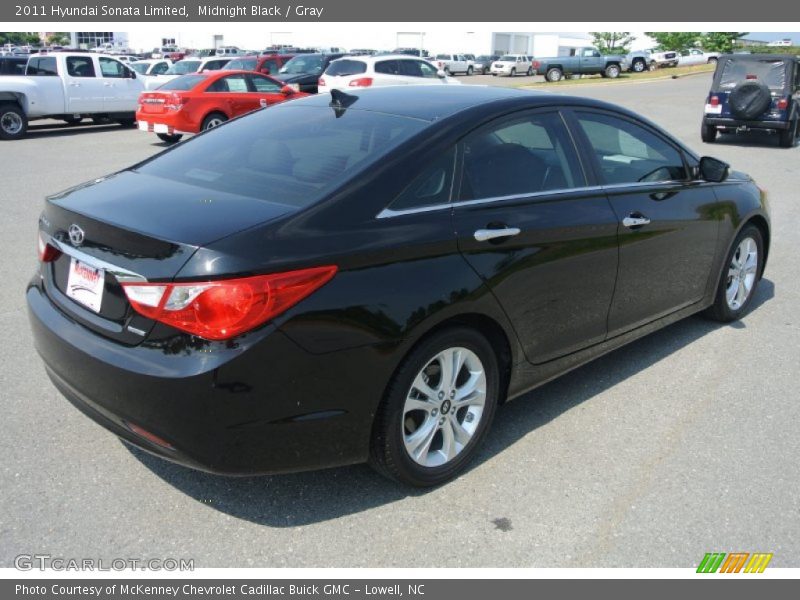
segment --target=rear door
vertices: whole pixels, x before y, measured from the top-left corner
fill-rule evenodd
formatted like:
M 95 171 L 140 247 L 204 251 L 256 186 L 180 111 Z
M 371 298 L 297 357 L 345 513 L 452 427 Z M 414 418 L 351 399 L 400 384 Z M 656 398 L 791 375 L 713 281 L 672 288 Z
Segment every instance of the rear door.
M 609 335 L 617 335 L 701 300 L 706 292 L 715 253 L 721 211 L 711 184 L 689 178 L 682 151 L 672 142 L 645 124 L 625 116 L 607 112 L 581 109 L 574 112 L 575 134 L 590 154 L 587 159 L 593 166 L 607 194 L 619 223 L 619 272 L 615 294 L 609 315 Z
M 529 361 L 539 364 L 605 339 L 607 315 L 613 293 L 617 269 L 617 219 L 603 191 L 588 181 L 561 115 L 555 109 L 520 113 L 498 119 L 469 135 L 461 144 L 462 164 L 461 184 L 454 205 L 454 221 L 460 251 L 493 292 L 513 323 Z

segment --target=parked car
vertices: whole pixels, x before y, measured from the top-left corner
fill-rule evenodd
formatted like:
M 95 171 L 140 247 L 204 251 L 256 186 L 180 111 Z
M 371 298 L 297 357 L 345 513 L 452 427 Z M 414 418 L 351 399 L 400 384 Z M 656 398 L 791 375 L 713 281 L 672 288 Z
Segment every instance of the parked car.
M 165 73 L 148 78 L 145 82 L 145 89 L 156 89 L 165 83 L 180 76 L 191 73 L 201 73 L 209 71 L 214 71 L 222 69 L 232 59 L 229 57 L 210 56 L 201 58 L 187 58 L 179 61 L 170 66 Z
M 242 50 L 235 46 L 222 46 L 217 48 L 215 52 L 216 56 L 231 58 L 235 56 L 239 56 L 245 54 Z
M 221 70 L 242 70 L 259 72 L 265 74 L 277 74 L 283 65 L 294 57 L 294 55 L 288 54 L 268 54 L 264 55 L 253 55 L 237 57 L 230 60 Z
M 0 75 L 24 75 L 28 57 L 16 56 L 8 55 L 10 56 L 0 56 Z
M 297 91 L 314 94 L 318 93 L 318 80 L 332 61 L 345 55 L 339 53 L 329 54 L 316 54 L 299 54 L 283 65 L 276 76 L 281 80 L 291 86 Z
M 580 48 L 574 56 L 565 57 L 539 58 L 534 59 L 532 65 L 536 73 L 545 77 L 546 81 L 553 82 L 559 81 L 566 75 L 599 74 L 604 77 L 611 78 L 617 78 L 628 66 L 627 57 L 619 55 L 603 55 L 595 48 Z
M 422 58 L 429 58 L 429 51 L 417 48 L 407 47 L 400 47 L 391 51 L 390 54 L 399 54 L 412 56 L 416 56 Z
M 491 64 L 490 71 L 493 76 L 501 76 L 503 75 L 513 77 L 520 74 L 529 75 L 534 75 L 533 58 L 527 55 L 519 54 L 507 54 L 502 56 Z
M 112 57 L 90 53 L 58 52 L 44 55 L 34 54 L 28 60 L 24 76 L 8 76 L 0 79 L 0 139 L 13 140 L 25 137 L 29 121 L 48 118 L 74 123 L 85 117 L 114 120 L 125 126 L 133 126 L 137 97 L 143 88 L 142 79 L 138 78 L 136 72 Z
M 664 67 L 676 67 L 679 62 L 679 53 L 675 51 L 667 51 L 644 50 L 627 53 L 626 60 L 628 65 L 627 69 L 634 72 L 642 72 L 646 70 L 652 71 Z
M 348 56 L 332 61 L 318 81 L 318 89 L 320 93 L 335 89 L 344 90 L 355 87 L 366 87 L 396 85 L 432 85 L 461 83 L 446 76 L 444 72 L 429 62 L 412 56 L 401 55 L 387 56 Z
M 284 103 L 230 122 L 124 170 L 48 198 L 39 222 L 39 266 L 25 293 L 34 342 L 56 387 L 88 416 L 137 447 L 191 467 L 227 474 L 273 473 L 370 461 L 383 474 L 416 487 L 440 484 L 462 472 L 487 435 L 497 406 L 605 353 L 701 310 L 719 321 L 735 321 L 751 307 L 769 250 L 770 229 L 766 195 L 750 178 L 718 160 L 700 156 L 654 124 L 625 109 L 591 99 L 486 86 L 431 86 L 421 102 L 419 87 L 399 86 L 331 93 Z
M 701 64 L 716 64 L 721 54 L 720 52 L 706 52 L 700 49 L 693 48 L 682 52 L 681 53 L 678 64 L 682 66 L 687 66 Z
M 162 75 L 166 73 L 173 64 L 169 59 L 146 59 L 128 63 L 128 66 L 140 75 L 149 76 Z
M 718 133 L 748 133 L 752 131 L 774 133 L 779 136 L 779 145 L 787 148 L 795 146 L 800 135 L 798 124 L 800 120 L 800 58 L 794 55 L 723 55 L 718 59 L 711 87 L 706 102 L 700 136 L 705 143 L 715 142 Z
M 473 74 L 474 67 L 472 62 L 465 55 L 459 54 L 440 54 L 436 55 L 432 61 L 434 65 L 448 75 L 459 73 L 463 73 L 469 76 Z
M 180 52 L 179 48 L 174 45 L 167 45 L 163 46 L 154 48 L 150 54 L 150 58 L 156 59 L 161 58 L 167 58 L 173 53 Z
M 474 71 L 480 74 L 485 75 L 490 72 L 491 64 L 496 61 L 501 57 L 498 55 L 481 55 L 475 58 L 474 65 Z
M 140 131 L 155 133 L 161 140 L 170 143 L 177 143 L 185 133 L 198 133 L 219 125 L 230 119 L 258 109 L 305 96 L 272 77 L 247 71 L 218 71 L 188 74 L 169 81 L 157 90 L 143 92 L 140 96 L 136 117 Z

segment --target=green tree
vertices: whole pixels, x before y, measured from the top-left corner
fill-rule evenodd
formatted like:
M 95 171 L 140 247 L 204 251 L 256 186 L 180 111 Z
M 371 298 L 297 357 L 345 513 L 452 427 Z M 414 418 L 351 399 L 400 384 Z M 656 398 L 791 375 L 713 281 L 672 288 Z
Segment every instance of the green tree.
M 708 32 L 703 35 L 701 39 L 702 46 L 706 51 L 710 51 L 728 53 L 732 52 L 735 40 L 739 39 L 749 34 L 746 32 Z
M 40 39 L 37 33 L 30 32 L 0 32 L 0 46 L 8 44 L 15 45 L 40 44 Z
M 56 32 L 47 37 L 47 43 L 51 45 L 59 45 L 64 46 L 70 44 L 71 40 L 69 33 L 65 32 Z
M 626 54 L 629 50 L 631 43 L 636 39 L 635 36 L 631 36 L 630 32 L 591 32 L 594 44 L 602 54 Z
M 696 46 L 697 42 L 701 39 L 702 35 L 700 32 L 646 32 L 646 35 L 654 39 L 657 44 L 659 49 L 666 51 L 682 51 Z

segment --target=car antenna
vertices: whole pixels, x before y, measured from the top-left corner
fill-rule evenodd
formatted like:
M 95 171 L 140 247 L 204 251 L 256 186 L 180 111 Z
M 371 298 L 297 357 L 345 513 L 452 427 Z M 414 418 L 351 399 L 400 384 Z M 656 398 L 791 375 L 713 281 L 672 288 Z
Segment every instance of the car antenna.
M 336 89 L 331 89 L 331 95 L 332 99 L 329 105 L 334 111 L 336 118 L 339 118 L 344 115 L 345 111 L 358 100 L 358 96 L 348 94 Z

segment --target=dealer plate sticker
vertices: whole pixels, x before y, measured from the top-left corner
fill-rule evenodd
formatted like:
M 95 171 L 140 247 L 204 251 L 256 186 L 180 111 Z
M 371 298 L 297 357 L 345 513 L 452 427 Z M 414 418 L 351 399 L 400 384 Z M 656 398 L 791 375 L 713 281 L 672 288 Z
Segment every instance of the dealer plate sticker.
M 716 105 L 706 104 L 705 109 L 705 113 L 708 114 L 721 114 L 722 110 L 722 105 Z
M 67 296 L 71 298 L 95 312 L 100 312 L 104 286 L 104 271 L 86 264 L 72 257 L 71 259 L 66 292 Z

